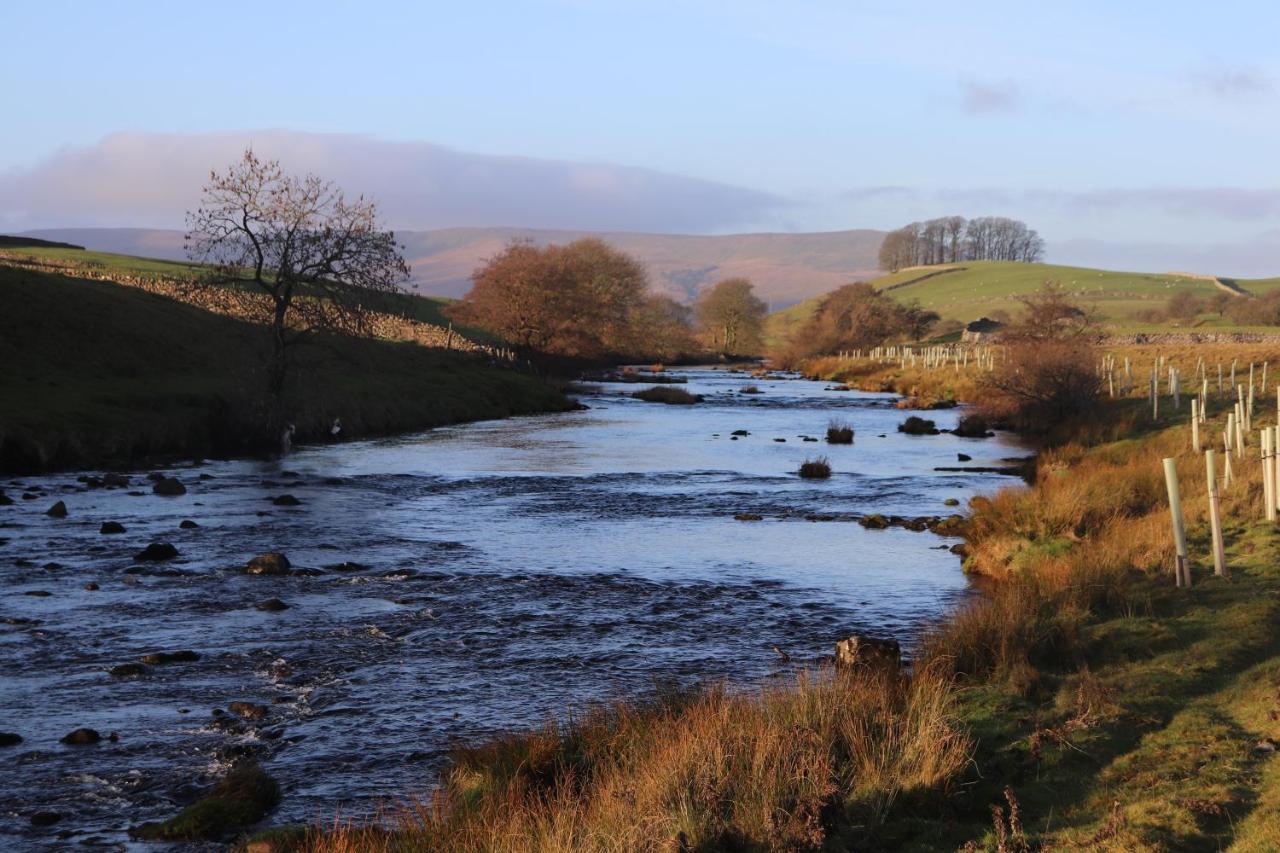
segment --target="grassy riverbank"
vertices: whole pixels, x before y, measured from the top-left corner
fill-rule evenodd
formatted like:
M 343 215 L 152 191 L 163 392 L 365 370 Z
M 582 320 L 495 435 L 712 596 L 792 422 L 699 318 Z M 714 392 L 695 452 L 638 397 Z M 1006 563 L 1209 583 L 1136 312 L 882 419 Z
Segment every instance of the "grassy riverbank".
M 1209 558 L 1204 460 L 1191 451 L 1186 406 L 1153 422 L 1142 399 L 1108 401 L 1083 439 L 1041 451 L 1034 485 L 1013 487 L 972 503 L 966 568 L 989 579 L 989 593 L 953 614 L 925 639 L 910 676 L 817 672 L 790 686 L 734 697 L 715 690 L 614 707 L 458 753 L 435 798 L 405 810 L 391 828 L 349 828 L 311 833 L 295 843 L 312 850 L 652 850 L 936 849 L 1271 850 L 1280 848 L 1280 765 L 1271 758 L 1280 726 L 1280 537 L 1261 517 L 1261 470 L 1254 447 L 1235 463 L 1237 479 L 1222 499 L 1230 578 L 1214 578 Z M 1168 510 L 1159 460 L 1177 459 L 1192 555 L 1193 589 L 1174 589 Z M 865 371 L 866 382 L 898 383 L 912 378 L 890 368 Z M 1221 432 L 1227 405 L 1216 402 L 1206 436 Z
M 279 408 L 265 392 L 266 338 L 261 328 L 134 288 L 31 270 L 0 266 L 0 364 L 0 471 L 31 471 L 132 463 L 149 456 L 192 456 L 268 452 L 277 447 L 275 424 L 283 416 L 297 425 L 296 441 L 327 439 L 333 419 L 341 418 L 344 438 L 376 435 L 465 421 L 566 409 L 570 401 L 537 379 L 492 365 L 483 357 L 443 352 L 412 344 L 329 335 L 297 347 L 295 368 Z

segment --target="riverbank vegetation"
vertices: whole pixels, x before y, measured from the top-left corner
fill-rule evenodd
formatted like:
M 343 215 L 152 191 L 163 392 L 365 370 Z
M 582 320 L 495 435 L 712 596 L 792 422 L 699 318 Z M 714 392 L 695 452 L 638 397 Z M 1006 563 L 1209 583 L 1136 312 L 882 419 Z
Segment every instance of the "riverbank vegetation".
M 408 806 L 388 825 L 311 832 L 299 845 L 314 850 L 660 850 L 935 849 L 1268 850 L 1280 845 L 1280 766 L 1273 760 L 1280 728 L 1280 530 L 1262 519 L 1263 480 L 1255 446 L 1233 460 L 1235 478 L 1222 497 L 1229 578 L 1212 574 L 1205 460 L 1191 448 L 1187 395 L 1178 409 L 1164 391 L 1158 414 L 1140 392 L 1101 396 L 1080 422 L 1053 432 L 1037 458 L 1033 483 L 972 500 L 966 528 L 966 570 L 985 579 L 986 594 L 961 607 L 919 640 L 908 671 L 818 668 L 789 685 L 735 693 L 716 689 L 590 711 L 563 723 L 458 752 L 434 797 Z M 1136 373 L 1175 366 L 1191 377 L 1198 363 L 1237 362 L 1239 382 L 1249 361 L 1275 363 L 1280 353 L 1225 346 L 1198 350 L 1138 348 L 1126 351 Z M 981 382 L 981 368 L 934 364 L 907 375 L 899 360 L 885 359 L 858 374 L 869 384 L 923 383 L 925 373 L 955 396 Z M 1170 456 L 1177 466 L 1192 558 L 1192 588 L 1174 588 L 1170 515 L 1160 460 Z M 1202 435 L 1218 436 L 1234 398 L 1214 391 Z
M 0 359 L 6 366 L 0 377 L 0 469 L 21 472 L 138 462 L 151 456 L 190 456 L 272 452 L 279 448 L 278 420 L 285 417 L 296 426 L 295 441 L 328 440 L 336 418 L 343 438 L 383 434 L 469 420 L 564 409 L 572 405 L 562 394 L 535 378 L 499 366 L 487 356 L 334 333 L 321 334 L 295 348 L 291 377 L 278 398 L 268 393 L 269 342 L 260 326 L 211 312 L 134 287 L 23 268 L 0 266 Z

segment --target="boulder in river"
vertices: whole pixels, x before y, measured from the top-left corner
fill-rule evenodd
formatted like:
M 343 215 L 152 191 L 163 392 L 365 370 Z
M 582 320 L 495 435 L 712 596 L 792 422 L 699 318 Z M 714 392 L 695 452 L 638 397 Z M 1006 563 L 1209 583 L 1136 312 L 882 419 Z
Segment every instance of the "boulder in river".
M 154 542 L 149 544 L 141 551 L 134 555 L 134 560 L 141 562 L 159 562 L 179 557 L 178 549 L 170 543 L 164 542 Z
M 173 817 L 163 822 L 145 824 L 130 829 L 129 834 L 136 838 L 151 840 L 190 841 L 216 841 L 232 838 L 249 826 L 262 820 L 279 801 L 280 793 L 276 782 L 251 760 L 238 764 L 204 796 L 197 800 Z
M 199 653 L 189 650 L 182 650 L 173 652 L 155 652 L 144 655 L 139 659 L 145 664 L 158 665 L 171 663 L 190 662 L 198 661 L 200 657 Z
M 92 728 L 82 727 L 72 731 L 60 739 L 61 743 L 69 745 L 89 745 L 98 743 L 102 739 L 100 734 Z
M 53 825 L 62 819 L 61 813 L 41 810 L 31 814 L 29 819 L 32 826 L 43 827 Z
M 155 481 L 152 490 L 154 494 L 162 496 L 178 496 L 185 495 L 187 490 L 183 484 L 177 478 L 163 477 Z
M 105 473 L 102 478 L 103 484 L 107 487 L 127 487 L 130 483 L 130 478 L 126 475 L 115 473 Z
M 13 500 L 5 494 L 1 488 L 0 491 L 0 506 L 4 506 L 13 504 Z
M 853 668 L 862 667 L 895 671 L 899 668 L 901 660 L 901 651 L 897 640 L 876 638 L 856 634 L 837 642 L 835 659 L 838 667 Z
M 114 521 L 107 521 L 102 523 L 99 530 L 100 534 L 108 535 L 115 534 L 121 534 L 126 532 L 126 528 L 121 523 Z
M 0 732 L 0 747 L 14 746 L 23 742 L 22 736 L 16 733 L 10 732 Z
M 68 511 L 64 501 L 59 500 L 47 510 L 45 514 L 54 518 L 64 518 L 68 516 Z
M 268 713 L 268 709 L 265 705 L 244 701 L 238 700 L 228 703 L 227 708 L 231 713 L 236 714 L 245 719 L 258 719 L 265 718 Z
M 291 564 L 286 555 L 279 552 L 269 552 L 252 557 L 246 565 L 246 573 L 260 575 L 286 575 L 290 573 Z
M 279 612 L 288 609 L 290 606 L 278 598 L 273 597 L 265 600 L 255 605 L 256 609 L 268 612 Z
M 299 506 L 302 502 L 297 498 L 290 494 L 283 494 L 272 499 L 272 503 L 277 506 Z
M 197 529 L 200 525 L 193 520 L 189 519 L 185 519 L 179 523 L 179 527 L 182 529 Z
M 131 662 L 115 666 L 108 670 L 109 674 L 116 677 L 130 677 L 143 675 L 147 673 L 148 669 L 143 663 Z

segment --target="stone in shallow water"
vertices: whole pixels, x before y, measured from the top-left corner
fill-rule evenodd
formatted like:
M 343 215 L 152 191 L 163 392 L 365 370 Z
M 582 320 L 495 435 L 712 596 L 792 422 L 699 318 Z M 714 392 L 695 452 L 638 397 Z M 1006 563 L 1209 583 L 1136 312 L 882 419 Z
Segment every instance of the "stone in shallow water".
M 257 609 L 268 612 L 279 612 L 288 609 L 290 606 L 278 598 L 270 598 L 255 605 Z
M 121 534 L 126 532 L 126 528 L 121 523 L 114 521 L 107 521 L 102 523 L 99 530 L 100 534 L 108 535 L 113 534 Z
M 68 511 L 64 501 L 59 500 L 47 510 L 45 514 L 54 518 L 64 518 L 68 516 Z
M 59 742 L 69 745 L 89 745 L 98 743 L 102 739 L 100 734 L 92 728 L 82 727 L 74 730 L 63 737 Z
M 187 491 L 185 487 L 177 478 L 163 477 L 155 481 L 153 487 L 153 493 L 162 496 L 178 496 L 185 495 Z
M 178 549 L 170 543 L 164 542 L 155 542 L 148 545 L 134 556 L 135 561 L 158 562 L 176 558 L 179 554 Z
M 288 575 L 292 565 L 285 554 L 278 552 L 269 552 L 258 555 L 249 560 L 246 566 L 246 573 L 260 575 Z

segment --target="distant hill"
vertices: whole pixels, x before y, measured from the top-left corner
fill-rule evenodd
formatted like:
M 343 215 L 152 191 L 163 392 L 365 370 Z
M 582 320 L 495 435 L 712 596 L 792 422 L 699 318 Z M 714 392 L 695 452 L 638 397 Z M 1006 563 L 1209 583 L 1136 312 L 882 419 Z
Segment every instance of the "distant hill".
M 872 284 L 903 302 L 916 301 L 945 318 L 965 322 L 1003 312 L 1015 316 L 1021 306 L 1019 298 L 1037 290 L 1048 281 L 1060 285 L 1070 292 L 1074 300 L 1093 309 L 1106 324 L 1136 328 L 1144 325 L 1136 316 L 1145 309 L 1158 308 L 1177 291 L 1187 289 L 1202 297 L 1221 292 L 1223 286 L 1248 294 L 1260 294 L 1280 287 L 1280 279 L 1220 279 L 1222 287 L 1211 277 L 1179 273 L 1156 274 L 1120 272 L 1054 265 L 986 261 L 910 268 L 871 279 Z M 821 299 L 820 295 L 769 315 L 767 336 L 774 345 L 788 339 L 812 313 Z M 1206 318 L 1203 322 L 1217 323 L 1216 318 Z
M 743 276 L 752 280 L 760 296 L 777 308 L 829 291 L 842 284 L 875 276 L 878 248 L 885 232 L 870 230 L 793 234 L 770 233 L 710 236 L 582 232 L 508 228 L 456 228 L 431 231 L 398 232 L 412 266 L 412 286 L 420 293 L 458 298 L 469 289 L 471 272 L 513 239 L 527 239 L 539 244 L 566 242 L 584 236 L 598 236 L 645 262 L 656 288 L 683 301 L 691 301 L 699 289 L 726 277 Z M 108 229 L 49 229 L 26 232 L 23 236 L 73 242 L 92 250 L 175 260 L 184 259 L 182 233 L 175 230 L 116 228 Z
M 18 236 L 0 235 L 0 249 L 29 248 L 50 248 L 84 250 L 83 246 L 40 239 L 27 236 Z

